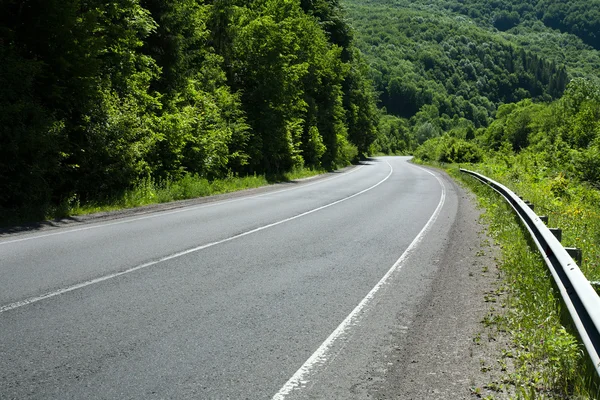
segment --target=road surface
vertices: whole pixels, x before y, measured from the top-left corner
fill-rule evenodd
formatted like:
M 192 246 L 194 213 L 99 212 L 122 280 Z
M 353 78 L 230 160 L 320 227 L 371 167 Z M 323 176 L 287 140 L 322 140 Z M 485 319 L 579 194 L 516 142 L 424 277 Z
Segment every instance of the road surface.
M 376 364 L 384 369 L 399 333 L 408 332 L 423 298 L 430 296 L 459 206 L 459 191 L 443 174 L 408 163 L 408 157 L 382 157 L 338 174 L 258 194 L 165 211 L 0 238 L 0 399 L 50 398 L 147 399 L 157 398 L 236 399 L 361 398 L 371 397 L 378 384 L 366 370 Z

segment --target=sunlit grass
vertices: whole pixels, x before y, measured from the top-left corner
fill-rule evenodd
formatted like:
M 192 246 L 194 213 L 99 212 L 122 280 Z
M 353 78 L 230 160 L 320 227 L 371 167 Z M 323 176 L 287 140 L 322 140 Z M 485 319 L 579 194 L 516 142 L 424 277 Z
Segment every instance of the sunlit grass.
M 490 234 L 502 250 L 501 268 L 507 291 L 506 311 L 486 320 L 509 334 L 513 346 L 501 356 L 511 358 L 515 369 L 505 375 L 502 384 L 512 386 L 518 398 L 525 399 L 556 398 L 578 398 L 587 399 L 600 398 L 600 389 L 597 376 L 570 322 L 570 318 L 555 286 L 551 275 L 537 249 L 528 237 L 529 233 L 522 227 L 511 207 L 493 190 L 474 179 L 459 173 L 456 165 L 445 167 L 451 175 L 462 181 L 476 193 L 481 204 L 486 210 L 484 217 L 490 226 Z M 525 179 L 521 176 L 517 179 L 508 172 L 500 175 L 493 165 L 477 165 L 468 167 L 504 184 L 534 203 L 537 211 L 542 207 L 549 213 L 552 224 L 561 227 L 565 236 L 563 243 L 584 248 L 584 269 L 588 277 L 597 276 L 597 240 L 600 229 L 600 221 L 588 219 L 597 212 L 587 201 L 597 196 L 587 190 L 595 190 L 570 183 L 566 189 L 574 193 L 569 196 L 564 195 L 559 201 L 551 195 L 553 184 L 543 179 Z
M 585 276 L 591 281 L 600 281 L 600 191 L 584 183 L 569 179 L 559 171 L 546 171 L 535 164 L 531 157 L 525 155 L 515 158 L 510 164 L 497 162 L 484 164 L 479 164 L 469 167 L 505 185 L 525 199 L 533 203 L 537 214 L 549 216 L 549 227 L 562 228 L 562 244 L 566 247 L 576 247 L 582 249 L 583 259 L 580 267 Z
M 308 178 L 314 176 L 328 172 L 322 169 L 300 168 L 296 168 L 289 172 L 284 174 L 285 180 L 296 180 Z
M 106 212 L 180 200 L 190 199 L 226 193 L 265 186 L 277 182 L 302 179 L 321 174 L 327 171 L 304 168 L 297 168 L 276 178 L 268 178 L 263 175 L 257 175 L 241 177 L 235 176 L 210 181 L 201 177 L 186 174 L 181 180 L 157 183 L 150 179 L 143 180 L 133 188 L 124 192 L 122 196 L 102 202 L 97 202 L 85 204 L 80 204 L 76 197 L 70 200 L 61 208 L 52 212 L 47 218 L 64 217 L 102 212 Z

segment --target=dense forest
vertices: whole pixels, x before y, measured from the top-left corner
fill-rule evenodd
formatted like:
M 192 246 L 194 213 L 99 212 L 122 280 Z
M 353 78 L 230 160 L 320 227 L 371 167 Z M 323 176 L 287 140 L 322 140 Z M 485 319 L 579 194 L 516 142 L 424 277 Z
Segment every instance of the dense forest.
M 568 65 L 572 77 L 583 77 L 593 75 L 597 79 L 600 68 L 600 59 L 598 55 L 600 27 L 600 4 L 599 0 L 583 1 L 534 0 L 518 1 L 513 0 L 493 1 L 474 0 L 467 3 L 455 0 L 437 0 L 433 2 L 417 0 L 413 5 L 420 4 L 422 8 L 428 9 L 432 7 L 455 16 L 465 16 L 466 20 L 499 35 L 509 41 L 558 63 Z
M 347 0 L 348 12 L 355 30 L 356 42 L 371 66 L 371 77 L 379 94 L 380 106 L 388 113 L 380 119 L 378 136 L 372 150 L 391 153 L 416 151 L 418 158 L 444 162 L 478 162 L 495 153 L 532 154 L 545 169 L 556 171 L 600 187 L 600 53 L 597 49 L 600 19 L 600 8 L 583 2 L 531 1 L 519 2 L 508 0 L 463 2 L 456 0 L 417 1 L 391 0 L 371 0 L 367 2 Z
M 17 215 L 44 218 L 50 210 L 66 204 L 103 202 L 145 182 L 162 185 L 192 176 L 212 181 L 228 177 L 261 174 L 273 176 L 301 167 L 331 169 L 371 153 L 407 154 L 431 138 L 450 137 L 461 141 L 475 160 L 481 152 L 482 140 L 505 114 L 509 104 L 530 104 L 534 108 L 560 99 L 572 78 L 583 79 L 591 85 L 599 83 L 600 55 L 598 48 L 598 8 L 579 1 L 565 3 L 554 0 L 506 0 L 465 2 L 458 0 L 344 0 L 206 0 L 28 1 L 6 0 L 0 4 L 0 171 L 0 219 Z
M 245 174 L 279 174 L 296 167 L 336 168 L 367 152 L 374 139 L 379 116 L 367 66 L 355 47 L 351 30 L 337 0 L 220 0 L 212 1 L 182 0 L 4 0 L 0 6 L 0 218 L 20 213 L 42 219 L 48 209 L 70 201 L 85 202 L 106 200 L 147 179 L 161 183 L 191 175 L 212 179 Z
M 562 97 L 552 103 L 535 103 L 529 98 L 516 103 L 504 104 L 499 107 L 494 120 L 487 128 L 478 130 L 470 140 L 450 132 L 427 141 L 417 149 L 416 154 L 420 159 L 454 163 L 469 163 L 482 161 L 486 152 L 493 159 L 500 154 L 504 157 L 512 157 L 516 154 L 532 159 L 540 170 L 535 175 L 551 177 L 561 176 L 584 182 L 600 190 L 600 85 L 581 78 L 576 78 L 569 83 Z
M 574 0 L 569 1 L 553 0 L 513 0 L 495 1 L 475 0 L 467 4 L 454 1 L 444 1 L 440 3 L 447 9 L 467 15 L 476 21 L 490 24 L 499 30 L 505 31 L 523 23 L 532 23 L 538 20 L 543 22 L 545 26 L 578 36 L 585 43 L 600 50 L 600 0 Z
M 465 2 L 454 0 L 421 1 L 389 0 L 371 0 L 367 2 L 347 0 L 346 4 L 356 33 L 356 42 L 371 66 L 371 75 L 379 94 L 380 104 L 388 115 L 381 120 L 378 137 L 372 150 L 387 153 L 409 153 L 429 138 L 449 132 L 464 138 L 475 138 L 475 130 L 487 127 L 494 118 L 500 105 L 531 99 L 535 102 L 548 102 L 560 98 L 568 82 L 576 76 L 598 82 L 600 67 L 600 54 L 589 40 L 595 31 L 592 27 L 584 32 L 573 24 L 570 29 L 557 30 L 549 21 L 550 6 L 541 1 L 534 4 L 510 1 L 478 2 Z M 554 8 L 559 8 L 569 15 L 564 20 L 586 19 L 586 26 L 593 27 L 597 8 L 589 8 L 580 14 L 575 6 L 563 7 L 557 1 Z M 505 15 L 518 16 L 509 26 L 500 22 Z

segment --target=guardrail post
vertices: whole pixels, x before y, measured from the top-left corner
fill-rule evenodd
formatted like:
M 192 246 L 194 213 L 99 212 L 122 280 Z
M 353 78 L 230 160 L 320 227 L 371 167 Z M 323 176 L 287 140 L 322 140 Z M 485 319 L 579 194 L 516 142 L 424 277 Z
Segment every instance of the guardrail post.
M 540 220 L 545 224 L 547 225 L 548 223 L 548 216 L 539 216 Z
M 562 229 L 558 228 L 549 228 L 550 232 L 554 235 L 559 242 L 563 241 L 562 240 Z
M 534 210 L 534 204 L 533 204 L 529 201 L 525 201 L 525 204 L 532 210 Z
M 581 266 L 582 260 L 582 250 L 578 248 L 574 248 L 568 247 L 564 249 L 567 251 L 567 252 L 571 257 L 576 262 L 578 266 Z

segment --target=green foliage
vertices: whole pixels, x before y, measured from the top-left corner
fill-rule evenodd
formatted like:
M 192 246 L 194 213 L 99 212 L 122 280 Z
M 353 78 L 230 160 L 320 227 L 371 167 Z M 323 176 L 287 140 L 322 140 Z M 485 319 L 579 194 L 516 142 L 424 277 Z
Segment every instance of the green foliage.
M 427 121 L 442 130 L 452 129 L 455 118 L 464 118 L 471 121 L 475 128 L 486 127 L 499 105 L 528 98 L 547 99 L 560 97 L 567 81 L 567 72 L 564 67 L 508 41 L 494 30 L 479 27 L 463 19 L 444 14 L 441 7 L 435 12 L 435 5 L 430 5 L 427 10 L 421 10 L 418 2 L 395 2 L 381 0 L 365 3 L 349 0 L 349 9 L 355 21 L 357 44 L 370 61 L 373 68 L 373 79 L 380 94 L 381 104 L 392 114 L 409 119 L 416 133 Z M 418 115 L 425 110 L 426 118 Z M 427 137 L 418 139 L 423 142 Z
M 25 87 L 17 92 L 3 86 L 1 98 L 10 97 L 12 102 L 40 112 L 41 122 L 35 118 L 25 120 L 10 133 L 12 145 L 16 154 L 36 152 L 35 148 L 47 140 L 51 141 L 41 154 L 27 161 L 29 171 L 39 171 L 37 175 L 43 182 L 45 200 L 35 199 L 36 216 L 51 204 L 57 204 L 77 193 L 84 198 L 110 194 L 133 182 L 138 176 L 146 173 L 145 152 L 152 139 L 147 111 L 158 104 L 154 94 L 148 92 L 149 84 L 158 72 L 153 60 L 139 52 L 142 42 L 156 27 L 148 12 L 135 1 L 124 1 L 107 2 L 90 1 L 81 7 L 77 1 L 33 1 L 22 7 L 16 1 L 2 2 L 1 40 L 4 53 L 17 64 L 23 67 Z M 11 192 L 2 203 L 2 208 L 10 210 L 27 209 L 18 199 L 19 193 Z M 25 175 L 9 174 L 6 178 L 13 185 L 24 187 L 35 184 Z M 10 80 L 11 64 L 2 63 L 2 75 Z
M 481 139 L 487 146 L 497 150 L 505 143 L 509 144 L 513 151 L 519 151 L 527 147 L 530 142 L 530 137 L 537 128 L 535 118 L 545 107 L 544 105 L 532 103 L 531 100 L 524 100 L 518 103 L 501 105 L 497 113 L 496 118 L 485 131 L 484 138 Z
M 352 67 L 345 78 L 344 85 L 344 103 L 346 111 L 346 118 L 348 125 L 348 138 L 356 148 L 358 155 L 363 156 L 367 155 L 370 147 L 377 135 L 377 126 L 380 115 L 375 105 L 375 100 L 376 96 L 371 81 L 366 78 L 369 70 L 367 65 L 363 61 L 357 51 L 354 51 L 352 55 L 353 63 Z
M 552 277 L 538 252 L 527 238 L 528 233 L 522 228 L 509 205 L 491 189 L 478 181 L 458 173 L 457 168 L 451 168 L 449 172 L 464 182 L 477 194 L 482 206 L 486 209 L 485 218 L 490 225 L 490 234 L 502 248 L 502 259 L 498 266 L 503 278 L 501 289 L 507 296 L 503 306 L 507 310 L 492 318 L 498 329 L 509 333 L 512 344 L 503 357 L 509 354 L 514 368 L 501 380 L 513 387 L 521 398 L 596 398 L 600 389 L 595 370 L 591 368 L 576 334 L 552 281 Z M 552 225 L 561 227 L 566 236 L 562 239 L 566 246 L 585 246 L 585 258 L 582 269 L 589 279 L 597 279 L 599 275 L 595 266 L 600 254 L 596 239 L 600 233 L 600 226 L 597 222 L 597 203 L 600 198 L 597 191 L 584 188 L 560 175 L 553 179 L 539 179 L 547 175 L 535 155 L 522 153 L 518 155 L 497 154 L 495 158 L 488 158 L 485 163 L 470 167 L 506 185 L 532 202 L 548 216 Z
M 557 29 L 578 36 L 582 41 L 600 50 L 600 16 L 598 12 L 600 5 L 598 0 L 585 1 L 581 0 L 564 1 L 558 0 L 527 0 L 523 1 L 511 0 L 494 1 L 476 0 L 467 3 L 454 0 L 440 0 L 438 4 L 448 10 L 468 16 L 479 23 L 492 25 L 500 30 L 507 30 L 519 24 L 531 24 L 535 22 L 542 22 L 548 28 Z
M 411 153 L 416 146 L 416 143 L 414 137 L 410 131 L 408 121 L 391 115 L 383 115 L 379 123 L 377 137 L 372 146 L 373 153 L 379 153 L 401 155 Z
M 457 121 L 463 119 L 472 121 L 473 130 L 487 127 L 496 116 L 498 107 L 528 99 L 545 102 L 559 98 L 571 78 L 584 77 L 590 82 L 599 81 L 600 52 L 587 45 L 569 29 L 562 33 L 544 25 L 544 13 L 551 12 L 547 7 L 562 7 L 563 16 L 570 14 L 570 22 L 579 21 L 578 30 L 586 20 L 587 32 L 597 14 L 591 9 L 583 9 L 577 1 L 573 7 L 563 2 L 534 0 L 523 2 L 508 0 L 489 2 L 478 0 L 466 3 L 458 0 L 374 0 L 367 3 L 351 0 L 347 0 L 348 9 L 355 25 L 357 46 L 362 50 L 372 66 L 371 76 L 379 93 L 380 103 L 387 112 L 408 120 L 413 134 L 421 144 L 427 139 L 458 128 Z M 511 122 L 510 132 L 496 132 L 501 143 L 504 135 L 512 135 L 511 141 L 516 150 L 528 145 L 527 111 Z M 581 133 L 585 142 L 589 130 Z
M 448 135 L 445 135 L 440 137 L 429 139 L 418 148 L 414 154 L 416 158 L 422 161 L 430 161 L 446 163 L 477 163 L 481 161 L 483 157 L 482 151 L 474 143 Z
M 120 209 L 137 207 L 152 204 L 197 198 L 264 186 L 274 182 L 263 175 L 253 175 L 241 177 L 231 174 L 219 179 L 209 180 L 197 175 L 187 174 L 178 179 L 167 179 L 157 182 L 149 177 L 139 181 L 131 188 L 124 191 L 121 195 L 99 202 L 89 202 L 82 205 L 77 197 L 73 197 L 63 204 L 61 210 L 55 210 L 61 212 L 65 215 L 78 215 L 109 211 Z M 297 168 L 285 173 L 277 178 L 276 182 L 305 178 L 326 172 L 319 169 Z
M 170 179 L 163 180 L 159 183 L 150 178 L 141 180 L 131 188 L 126 190 L 120 195 L 100 202 L 96 201 L 82 204 L 74 197 L 69 203 L 64 205 L 66 215 L 79 215 L 125 208 L 130 208 L 153 204 L 194 198 L 224 193 L 267 185 L 269 183 L 264 176 L 256 176 L 238 177 L 231 175 L 221 179 L 210 181 L 197 175 L 188 174 L 176 180 Z
M 600 145 L 596 143 L 591 146 L 581 151 L 575 155 L 574 163 L 578 178 L 593 185 L 600 190 Z
M 514 104 L 507 104 L 500 107 L 495 121 L 477 137 L 477 141 L 485 148 L 497 151 L 509 146 L 512 151 L 527 154 L 536 154 L 536 158 L 543 167 L 555 173 L 561 172 L 572 178 L 577 178 L 595 185 L 600 185 L 598 170 L 598 143 L 600 143 L 600 85 L 583 79 L 575 79 L 568 86 L 563 97 L 554 103 L 537 104 L 527 100 Z
M 265 171 L 278 173 L 303 164 L 299 147 L 302 120 L 301 116 L 306 106 L 302 96 L 301 82 L 308 72 L 308 64 L 296 50 L 302 47 L 303 35 L 306 29 L 310 29 L 310 23 L 301 13 L 299 7 L 295 9 L 277 1 L 267 1 L 264 14 L 245 18 L 234 44 L 235 53 L 237 62 L 234 66 L 234 74 L 241 75 L 239 85 L 244 88 L 242 99 L 249 123 L 255 134 L 251 141 L 254 169 L 264 165 Z
M 332 0 L 306 2 L 281 0 L 200 2 L 195 0 L 27 1 L 5 0 L 0 5 L 0 98 L 2 123 L 0 157 L 0 218 L 39 219 L 52 210 L 65 210 L 75 199 L 82 204 L 108 201 L 122 196 L 149 179 L 160 186 L 164 182 L 181 182 L 190 176 L 217 182 L 231 174 L 263 172 L 278 175 L 303 166 L 333 168 L 368 152 L 375 137 L 379 115 L 367 67 L 354 46 L 352 34 L 339 4 Z
M 597 211 L 600 200 L 600 114 L 600 87 L 592 81 L 576 79 L 569 84 L 562 98 L 551 103 L 535 103 L 530 100 L 499 106 L 496 118 L 489 127 L 476 132 L 475 139 L 467 143 L 485 149 L 483 157 L 468 167 L 502 183 L 534 204 L 538 214 L 548 216 L 551 226 L 560 227 L 563 232 L 562 245 L 581 248 L 584 255 L 580 268 L 589 281 L 600 281 L 600 271 L 597 267 L 600 262 L 600 216 Z M 494 237 L 501 245 L 503 256 L 502 268 L 509 292 L 508 311 L 500 321 L 500 328 L 509 332 L 514 343 L 514 358 L 515 370 L 503 380 L 515 386 L 517 393 L 534 398 L 544 395 L 549 398 L 596 397 L 600 389 L 595 371 L 591 369 L 561 304 L 550 275 L 538 253 L 532 250 L 521 229 L 504 201 L 495 199 L 495 194 L 486 193 L 485 186 L 466 180 L 480 195 L 489 216 Z M 463 162 L 458 160 L 456 145 L 449 133 L 441 137 L 426 141 L 415 153 L 421 160 L 452 163 Z
M 600 3 L 598 0 L 584 1 L 571 1 L 567 3 L 555 0 L 540 0 L 535 5 L 536 11 L 546 25 L 550 27 L 575 34 L 579 37 L 586 43 L 600 50 L 600 15 L 598 11 L 600 7 Z
M 563 97 L 553 103 L 535 103 L 530 100 L 525 100 L 515 103 L 501 105 L 498 109 L 495 120 L 487 128 L 478 130 L 470 143 L 488 151 L 488 158 L 496 160 L 504 158 L 503 164 L 509 165 L 515 154 L 525 157 L 530 157 L 534 162 L 535 175 L 542 179 L 559 175 L 587 183 L 600 188 L 600 99 L 600 85 L 583 79 L 575 79 L 568 86 Z M 414 153 L 423 160 L 451 162 L 465 162 L 464 157 L 454 157 L 451 149 L 452 143 L 446 138 L 426 142 Z M 449 136 L 466 139 L 467 131 L 455 128 L 450 130 Z M 521 174 L 516 169 L 513 174 Z
M 323 28 L 330 42 L 338 46 L 346 51 L 344 61 L 348 61 L 352 45 L 353 35 L 345 18 L 345 14 L 338 0 L 300 0 L 300 4 L 302 8 L 307 14 L 315 17 Z
M 499 30 L 504 31 L 508 30 L 520 23 L 520 15 L 516 11 L 512 11 L 502 10 L 494 15 L 493 21 L 493 25 Z
M 319 165 L 320 161 L 324 154 L 327 148 L 323 143 L 323 139 L 316 126 L 311 126 L 308 131 L 308 139 L 304 148 L 303 152 L 305 159 L 309 165 Z

